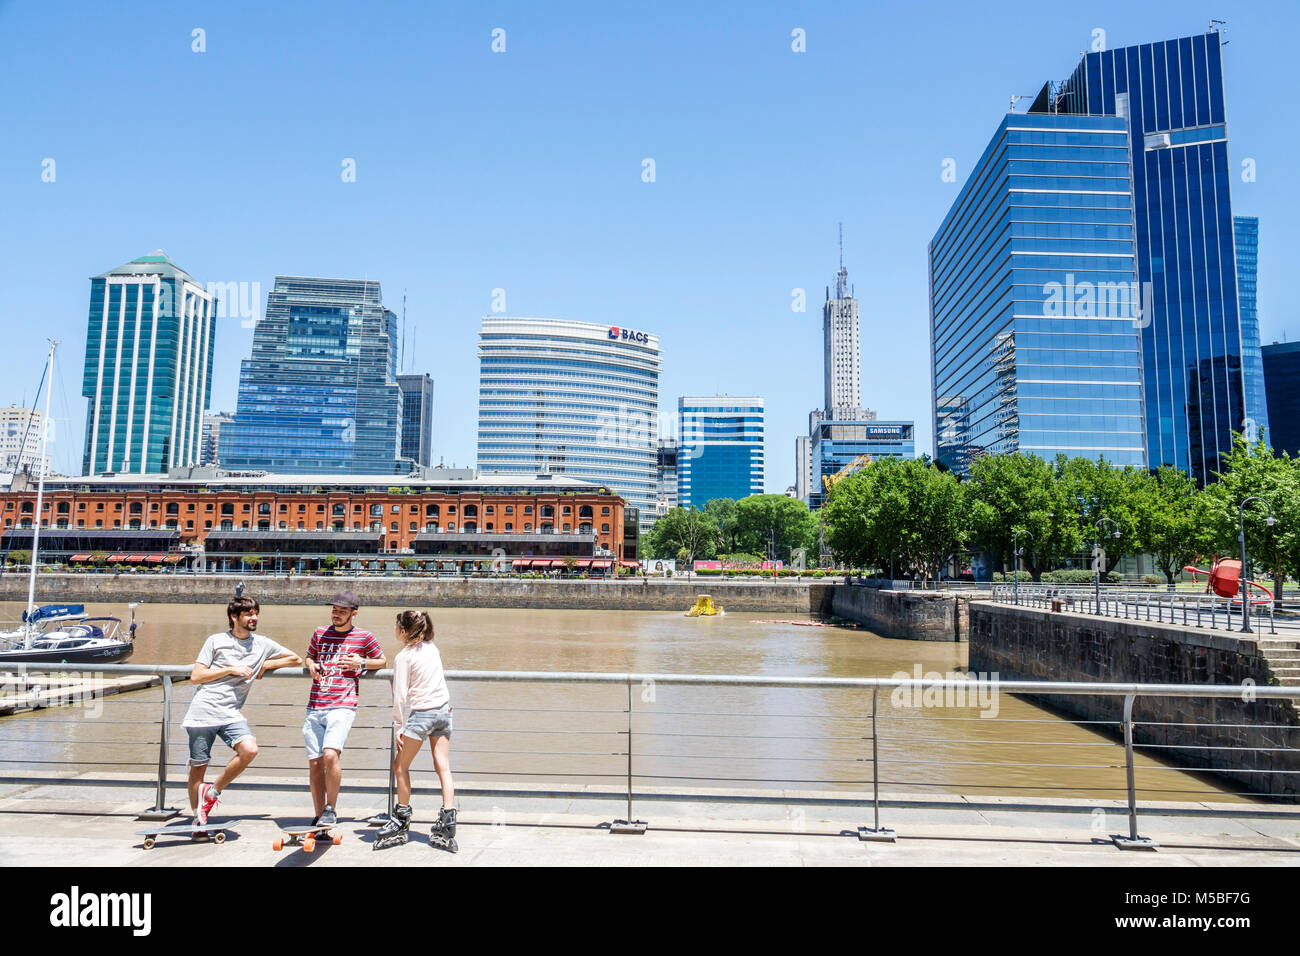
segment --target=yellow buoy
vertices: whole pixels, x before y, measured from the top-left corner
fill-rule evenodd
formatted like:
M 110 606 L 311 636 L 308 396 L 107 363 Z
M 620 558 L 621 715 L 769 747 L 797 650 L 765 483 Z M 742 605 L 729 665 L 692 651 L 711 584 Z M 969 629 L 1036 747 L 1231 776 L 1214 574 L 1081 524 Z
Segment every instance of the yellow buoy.
M 698 595 L 695 605 L 685 613 L 689 617 L 710 616 L 718 616 L 724 613 L 721 607 L 713 604 L 709 594 Z

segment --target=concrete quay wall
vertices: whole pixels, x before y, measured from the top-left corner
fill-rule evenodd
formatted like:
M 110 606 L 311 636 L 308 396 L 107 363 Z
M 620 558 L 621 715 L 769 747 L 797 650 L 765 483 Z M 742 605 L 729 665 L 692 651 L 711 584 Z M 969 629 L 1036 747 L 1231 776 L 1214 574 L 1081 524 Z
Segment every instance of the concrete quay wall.
M 822 581 L 793 581 L 648 580 L 543 579 L 282 575 L 49 574 L 38 577 L 38 603 L 78 602 L 224 603 L 232 596 L 237 583 L 244 582 L 246 593 L 264 605 L 287 604 L 315 605 L 328 603 L 333 594 L 344 587 L 354 590 L 364 605 L 410 607 L 494 607 L 517 608 L 680 611 L 690 608 L 698 594 L 708 593 L 724 610 L 781 613 L 830 613 L 831 593 L 844 585 Z M 0 601 L 26 601 L 27 577 L 7 574 L 0 577 Z
M 837 587 L 831 594 L 831 610 L 835 616 L 857 622 L 882 636 L 924 641 L 951 642 L 966 642 L 969 631 L 969 606 L 972 600 L 988 597 L 983 592 L 915 591 L 888 590 L 854 585 Z
M 1234 685 L 1243 687 L 1243 696 L 1222 699 L 1137 697 L 1134 706 L 1134 743 L 1160 745 L 1169 749 L 1146 751 L 1188 769 L 1206 769 L 1232 781 L 1238 789 L 1298 800 L 1300 785 L 1300 752 L 1277 749 L 1300 747 L 1300 718 L 1293 700 L 1248 700 L 1248 687 L 1279 684 L 1256 640 L 1242 640 L 1225 632 L 1200 631 L 1162 624 L 978 602 L 970 604 L 969 667 L 975 673 L 997 672 L 1001 680 L 1043 680 Z M 1086 720 L 1121 721 L 1124 698 L 1107 696 L 1026 695 L 1067 715 Z M 1149 771 L 1138 787 L 1157 787 Z M 1106 732 L 1123 734 L 1118 726 Z

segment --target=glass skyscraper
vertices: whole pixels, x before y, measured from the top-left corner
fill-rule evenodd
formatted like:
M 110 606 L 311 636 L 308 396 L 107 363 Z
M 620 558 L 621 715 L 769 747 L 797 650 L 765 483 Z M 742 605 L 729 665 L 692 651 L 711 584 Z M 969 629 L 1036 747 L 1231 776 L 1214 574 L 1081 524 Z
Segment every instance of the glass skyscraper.
M 1261 348 L 1266 396 L 1273 429 L 1268 435 L 1269 443 L 1277 455 L 1286 452 L 1293 457 L 1300 456 L 1300 418 L 1297 414 L 1300 409 L 1300 342 L 1292 343 L 1275 343 Z
M 867 409 L 858 420 L 815 419 L 811 431 L 809 492 L 806 500 L 810 507 L 818 508 L 824 505 L 827 480 L 849 465 L 851 474 L 862 469 L 855 464 L 861 456 L 870 454 L 872 461 L 883 458 L 915 459 L 914 421 L 880 421 Z
M 1151 293 L 1151 309 L 1141 322 L 1147 445 L 1151 468 L 1169 464 L 1187 471 L 1203 484 L 1218 470 L 1218 456 L 1231 449 L 1232 431 L 1240 431 L 1247 414 L 1243 394 L 1243 353 L 1232 211 L 1220 35 L 1214 33 L 1086 54 L 1054 96 L 1047 87 L 1034 106 L 1082 118 L 1115 117 L 1128 132 L 1138 279 Z
M 398 382 L 402 391 L 403 410 L 402 415 L 402 457 L 410 459 L 420 466 L 431 466 L 434 386 L 432 378 L 427 374 L 398 375 Z
M 84 475 L 166 473 L 170 468 L 195 466 L 200 458 L 203 413 L 210 399 L 216 299 L 159 250 L 92 279 L 82 395 L 88 399 L 83 467 Z
M 396 378 L 397 324 L 395 314 L 383 307 L 378 281 L 278 276 L 268 297 L 265 317 L 256 325 L 251 358 L 242 361 L 235 420 L 220 430 L 220 462 L 226 470 L 259 470 L 289 474 L 397 474 L 409 472 L 410 460 L 400 458 L 402 401 Z
M 1247 417 L 1255 424 L 1257 436 L 1261 431 L 1266 438 L 1270 436 L 1257 306 L 1258 242 L 1259 221 L 1257 217 L 1233 216 L 1236 254 L 1237 284 L 1242 341 L 1242 363 Z
M 764 492 L 765 479 L 764 458 L 764 402 L 763 398 L 722 396 L 694 397 L 679 397 L 678 408 L 680 431 L 677 462 L 677 494 L 679 507 L 702 509 L 709 500 L 723 498 L 736 500 Z
M 1005 116 L 929 246 L 932 377 L 936 459 L 959 474 L 968 473 L 971 462 L 980 456 L 1021 451 L 1051 460 L 1057 455 L 1103 457 L 1115 464 L 1145 466 L 1138 310 L 1127 124 L 1122 118 L 1031 113 Z
M 644 529 L 654 522 L 657 493 L 657 456 L 660 357 L 658 336 L 643 331 L 567 320 L 484 316 L 479 342 L 480 376 L 477 463 L 480 474 L 564 474 L 603 484 L 638 509 L 638 524 Z

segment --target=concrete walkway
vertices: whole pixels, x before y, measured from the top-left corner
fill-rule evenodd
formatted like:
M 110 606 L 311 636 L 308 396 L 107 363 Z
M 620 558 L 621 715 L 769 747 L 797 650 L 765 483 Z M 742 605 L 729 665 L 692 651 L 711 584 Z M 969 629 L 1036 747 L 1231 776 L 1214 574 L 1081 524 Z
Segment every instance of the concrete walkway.
M 462 796 L 457 856 L 429 848 L 427 834 L 438 805 L 437 796 L 417 793 L 411 843 L 379 852 L 371 851 L 374 830 L 358 819 L 385 806 L 379 793 L 344 793 L 341 846 L 321 846 L 310 856 L 299 849 L 272 850 L 278 822 L 301 824 L 310 813 L 302 789 L 231 789 L 214 818 L 244 820 L 223 846 L 171 837 L 147 852 L 134 832 L 148 825 L 134 818 L 153 798 L 149 788 L 6 785 L 0 789 L 0 866 L 166 867 L 170 866 L 317 867 L 396 866 L 806 866 L 1016 865 L 1033 866 L 1283 866 L 1300 864 L 1300 808 L 1272 805 L 1169 804 L 1143 810 L 1138 832 L 1161 844 L 1155 851 L 1120 851 L 1108 835 L 1127 832 L 1127 817 L 1121 805 L 1061 801 L 899 796 L 882 807 L 882 822 L 898 831 L 896 844 L 859 842 L 856 827 L 871 824 L 870 809 L 837 802 L 818 803 L 815 795 L 795 795 L 784 805 L 709 801 L 708 796 L 651 795 L 634 805 L 634 815 L 651 823 L 645 835 L 610 834 L 608 823 L 626 815 L 626 804 L 605 795 L 536 796 L 525 793 Z

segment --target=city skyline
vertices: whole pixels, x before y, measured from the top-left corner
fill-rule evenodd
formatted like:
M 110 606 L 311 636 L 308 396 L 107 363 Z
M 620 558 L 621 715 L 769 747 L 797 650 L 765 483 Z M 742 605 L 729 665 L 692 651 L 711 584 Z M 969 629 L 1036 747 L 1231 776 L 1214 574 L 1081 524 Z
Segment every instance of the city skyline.
M 719 32 L 711 14 L 637 33 L 624 15 L 591 13 L 555 23 L 522 8 L 494 12 L 501 24 L 460 11 L 438 25 L 415 13 L 408 39 L 363 22 L 352 38 L 322 21 L 285 46 L 268 38 L 298 33 L 280 13 L 162 16 L 127 31 L 109 18 L 5 7 L 7 35 L 51 36 L 83 62 L 42 87 L 41 107 L 24 102 L 19 81 L 9 149 L 0 161 L 0 184 L 17 229 L 7 242 L 10 281 L 0 284 L 0 313 L 15 331 L 14 352 L 38 356 L 48 328 L 74 356 L 84 343 L 84 275 L 159 245 L 206 280 L 233 285 L 235 307 L 219 314 L 211 411 L 234 411 L 238 362 L 251 351 L 252 326 L 275 274 L 341 275 L 382 281 L 392 300 L 407 292 L 412 327 L 419 330 L 411 369 L 429 371 L 440 384 L 434 459 L 464 465 L 475 457 L 473 329 L 501 291 L 505 311 L 658 329 L 665 348 L 660 414 L 666 418 L 676 395 L 718 391 L 767 399 L 768 492 L 779 492 L 794 481 L 788 449 L 822 391 L 819 299 L 841 219 L 845 224 L 845 264 L 862 289 L 862 341 L 885 401 L 872 386 L 869 403 L 893 419 L 916 419 L 918 449 L 930 449 L 924 245 L 967 177 L 1010 93 L 1031 93 L 1027 77 L 1064 78 L 1065 67 L 1103 33 L 1109 48 L 1195 33 L 1205 22 L 1170 4 L 1141 10 L 1106 3 L 1081 14 L 1050 13 L 1029 23 L 988 23 L 954 5 L 919 43 L 917 13 L 757 9 L 753 22 Z M 1295 299 L 1279 267 L 1300 239 L 1286 214 L 1298 191 L 1282 172 L 1293 135 L 1270 124 L 1266 102 L 1286 93 L 1278 24 L 1244 8 L 1228 12 L 1229 170 L 1257 163 L 1257 179 L 1235 184 L 1234 213 L 1261 216 L 1259 311 L 1262 344 L 1297 334 Z M 184 92 L 196 112 L 219 117 L 227 140 L 266 138 L 272 121 L 303 137 L 289 150 L 256 158 L 196 157 L 165 144 L 147 154 L 122 130 L 99 125 L 82 100 L 87 69 L 122 96 L 165 85 Z M 325 56 L 341 61 L 381 36 L 395 42 L 383 85 L 393 98 L 374 115 L 393 143 L 372 149 L 344 130 L 311 137 L 336 110 L 377 102 L 376 86 L 351 69 L 300 96 L 288 78 L 297 65 Z M 54 468 L 76 471 L 84 419 L 65 376 L 54 392 Z M 454 91 L 436 100 L 459 144 L 450 151 L 406 121 L 425 75 Z M 202 196 L 206 215 L 189 222 L 162 198 L 179 187 Z M 148 83 L 124 71 L 134 48 L 162 50 Z M 86 137 L 51 130 L 46 109 L 86 120 Z M 802 130 L 832 124 L 843 141 L 819 154 Z M 921 132 L 917 106 L 946 103 L 942 130 Z M 232 83 L 232 73 L 273 51 L 287 62 Z M 859 80 L 848 66 L 860 49 L 879 50 L 880 66 Z M 12 52 L 17 75 L 39 74 L 36 43 Z M 843 123 L 842 105 L 870 102 L 879 113 L 870 123 Z M 439 37 L 440 57 L 420 68 L 421 29 Z M 615 107 L 648 82 L 660 90 L 629 112 Z M 35 389 L 14 377 L 0 402 L 20 402 Z M 583 130 L 592 114 L 614 118 L 597 141 Z M 505 54 L 492 54 L 489 32 L 502 24 L 509 37 Z M 158 195 L 104 188 L 147 178 Z M 511 158 L 496 147 L 509 141 L 536 145 Z M 987 49 L 1018 50 L 1006 63 L 989 64 Z M 807 31 L 806 53 L 790 49 L 795 28 Z M 192 52 L 191 31 L 205 29 L 206 52 Z M 41 181 L 46 157 L 57 162 L 57 179 Z M 340 179 L 346 159 L 355 160 L 355 183 Z M 521 71 L 540 77 L 533 90 L 520 89 Z M 643 181 L 643 159 L 655 159 L 653 181 Z M 797 288 L 806 295 L 804 312 L 791 310 Z M 698 109 L 686 92 L 708 90 Z M 668 55 L 681 79 L 658 66 Z

